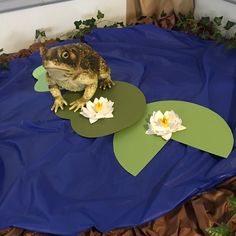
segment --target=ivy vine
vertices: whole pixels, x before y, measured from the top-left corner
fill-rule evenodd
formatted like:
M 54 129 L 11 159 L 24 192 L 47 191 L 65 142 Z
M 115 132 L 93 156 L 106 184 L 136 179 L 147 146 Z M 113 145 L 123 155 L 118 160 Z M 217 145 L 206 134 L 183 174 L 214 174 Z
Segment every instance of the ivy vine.
M 228 199 L 228 203 L 231 205 L 232 209 L 232 215 L 230 219 L 227 223 L 222 223 L 218 226 L 210 228 L 208 228 L 205 230 L 208 235 L 211 236 L 233 236 L 235 232 L 231 232 L 231 228 L 230 226 L 232 221 L 236 216 L 236 197 L 231 197 Z
M 185 32 L 190 34 L 195 35 L 205 40 L 212 40 L 218 43 L 224 43 L 227 49 L 236 48 L 236 32 L 231 38 L 227 38 L 225 33 L 233 27 L 236 23 L 231 21 L 227 21 L 226 24 L 223 24 L 223 16 L 213 18 L 207 17 L 203 17 L 199 19 L 195 18 L 193 13 L 191 12 L 185 15 L 180 14 L 176 17 L 176 21 L 173 29 L 179 31 Z M 122 22 L 116 22 L 104 20 L 104 13 L 98 10 L 96 17 L 92 17 L 88 19 L 84 20 L 78 20 L 74 22 L 74 29 L 70 32 L 56 38 L 57 41 L 61 41 L 73 39 L 78 39 L 82 38 L 93 30 L 97 28 L 102 24 L 104 28 L 108 28 L 115 27 L 113 28 L 121 27 L 125 27 L 130 25 L 126 25 Z M 44 42 L 48 39 L 45 30 L 36 29 L 35 34 L 35 42 Z M 8 69 L 8 62 L 4 61 L 0 61 L 0 68 L 4 69 Z M 161 18 L 167 17 L 167 13 L 163 12 L 161 14 Z M 143 16 L 138 20 L 148 18 L 145 16 Z M 3 49 L 0 49 L 0 58 L 3 51 Z
M 199 19 L 195 18 L 193 13 L 190 12 L 189 14 L 185 15 L 179 14 L 177 18 L 176 23 L 174 27 L 175 30 L 184 32 L 195 35 L 205 40 L 212 40 L 216 42 L 217 43 L 224 43 L 227 49 L 231 49 L 236 47 L 236 33 L 231 37 L 227 38 L 226 36 L 226 32 L 230 30 L 236 23 L 231 21 L 227 21 L 223 26 L 223 16 L 218 17 L 214 17 L 212 20 L 210 17 L 203 17 Z M 222 32 L 224 28 L 225 32 Z
M 2 61 L 4 62 L 0 62 L 0 69 L 7 70 L 9 69 L 9 65 L 8 61 Z M 0 57 L 3 52 L 4 51 L 3 48 L 0 48 Z

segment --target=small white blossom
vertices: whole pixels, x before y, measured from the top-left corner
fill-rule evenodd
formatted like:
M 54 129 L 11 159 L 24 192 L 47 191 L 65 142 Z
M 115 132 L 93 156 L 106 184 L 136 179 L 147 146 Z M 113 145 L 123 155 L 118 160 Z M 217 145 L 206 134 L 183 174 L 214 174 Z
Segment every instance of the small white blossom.
M 114 102 L 111 101 L 106 98 L 102 97 L 98 98 L 100 99 L 96 98 L 95 97 L 94 102 L 89 101 L 87 102 L 85 107 L 82 108 L 80 114 L 87 118 L 89 118 L 89 121 L 91 124 L 96 122 L 98 119 L 107 118 L 112 118 L 113 116 L 112 111 L 113 113 L 114 108 L 113 107 Z
M 172 133 L 186 129 L 186 127 L 182 126 L 182 121 L 176 113 L 172 110 L 171 111 L 167 111 L 163 114 L 161 111 L 153 112 L 152 116 L 150 118 L 150 122 L 148 125 L 148 129 L 146 132 L 146 134 L 151 135 L 157 135 L 162 137 L 163 139 L 168 140 L 171 138 L 172 134 Z

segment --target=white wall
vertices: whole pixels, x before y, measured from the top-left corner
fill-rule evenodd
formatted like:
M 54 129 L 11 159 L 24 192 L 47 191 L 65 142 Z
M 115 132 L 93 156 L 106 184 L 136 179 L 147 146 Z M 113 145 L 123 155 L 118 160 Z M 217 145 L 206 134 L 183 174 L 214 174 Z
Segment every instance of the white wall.
M 209 16 L 213 18 L 216 16 L 223 16 L 223 21 L 221 21 L 225 24 L 228 20 L 236 22 L 236 1 L 234 0 L 229 0 L 233 3 L 222 0 L 195 0 L 195 12 L 194 12 L 196 17 Z M 234 26 L 231 31 L 230 34 L 231 36 L 235 31 L 236 33 L 236 26 Z
M 126 14 L 126 0 L 115 0 L 111 1 L 105 0 L 74 0 L 43 6 L 3 13 L 0 14 L 0 48 L 3 48 L 5 53 L 15 52 L 23 48 L 27 48 L 34 42 L 35 32 L 36 29 L 42 29 L 46 30 L 46 33 L 49 38 L 64 32 L 74 29 L 74 21 L 82 19 L 87 19 L 96 16 L 98 9 L 106 15 L 104 19 L 114 21 L 121 21 L 125 22 Z

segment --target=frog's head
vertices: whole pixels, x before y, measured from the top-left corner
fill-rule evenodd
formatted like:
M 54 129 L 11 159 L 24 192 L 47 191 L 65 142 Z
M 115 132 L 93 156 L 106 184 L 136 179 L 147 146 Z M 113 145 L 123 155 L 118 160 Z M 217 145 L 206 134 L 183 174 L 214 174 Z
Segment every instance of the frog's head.
M 72 74 L 76 71 L 78 63 L 79 63 L 79 56 L 76 48 L 72 45 L 63 45 L 65 46 L 60 46 L 54 47 L 49 49 L 45 47 L 41 47 L 40 49 L 40 53 L 42 58 L 43 65 L 47 72 L 52 76 L 56 74 Z

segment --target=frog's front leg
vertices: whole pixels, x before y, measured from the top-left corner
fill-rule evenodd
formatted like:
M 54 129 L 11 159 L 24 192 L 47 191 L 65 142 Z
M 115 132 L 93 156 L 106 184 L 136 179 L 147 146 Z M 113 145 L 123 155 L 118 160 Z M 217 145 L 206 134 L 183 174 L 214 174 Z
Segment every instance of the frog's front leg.
M 99 88 L 103 89 L 104 91 L 107 87 L 110 88 L 116 84 L 112 81 L 111 76 L 110 68 L 106 67 L 105 66 L 105 70 L 104 67 L 102 71 L 101 69 L 100 76 L 100 81 Z
M 97 89 L 98 85 L 98 81 L 96 80 L 95 82 L 86 86 L 83 96 L 79 99 L 76 100 L 70 104 L 72 106 L 68 109 L 71 110 L 75 109 L 74 110 L 74 112 L 78 111 L 81 108 L 90 100 L 95 93 Z
M 67 103 L 62 96 L 60 91 L 57 85 L 56 84 L 54 85 L 49 85 L 49 88 L 50 92 L 54 98 L 54 100 L 55 98 L 54 103 L 51 109 L 51 110 L 57 112 L 60 107 L 63 111 L 63 106 L 66 105 L 67 105 Z
M 53 81 L 49 75 L 49 73 L 46 73 L 46 80 L 48 83 L 48 87 L 50 92 L 54 99 L 54 103 L 52 107 L 51 106 L 51 110 L 57 112 L 60 107 L 63 111 L 63 106 L 66 105 L 67 105 L 67 103 L 62 96 L 59 88 L 57 84 Z

